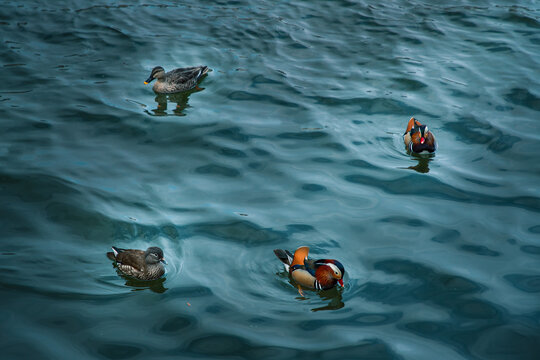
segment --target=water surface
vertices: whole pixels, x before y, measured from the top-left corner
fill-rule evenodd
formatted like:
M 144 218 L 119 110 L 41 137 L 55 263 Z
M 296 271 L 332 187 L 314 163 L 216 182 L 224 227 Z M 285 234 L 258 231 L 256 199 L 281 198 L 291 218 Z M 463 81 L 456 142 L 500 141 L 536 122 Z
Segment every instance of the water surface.
M 372 1 L 156 1 L 134 2 L 72 0 L 59 3 L 28 0 L 3 2 L 0 18 L 2 81 L 0 87 L 0 190 L 2 235 L 0 244 L 1 348 L 5 359 L 163 359 L 167 358 L 340 359 L 536 359 L 540 350 L 540 127 L 540 9 L 535 1 L 380 2 Z M 346 288 L 299 296 L 273 254 L 275 248 L 293 249 L 308 244 L 314 257 L 338 258 L 346 267 Z M 169 263 L 164 280 L 141 283 L 119 276 L 105 255 L 111 245 L 131 248 L 162 247 Z M 201 64 L 213 69 L 195 92 L 159 97 L 144 82 L 155 65 L 168 69 Z M 411 115 L 430 126 L 440 145 L 435 157 L 420 158 L 406 154 L 401 137 Z

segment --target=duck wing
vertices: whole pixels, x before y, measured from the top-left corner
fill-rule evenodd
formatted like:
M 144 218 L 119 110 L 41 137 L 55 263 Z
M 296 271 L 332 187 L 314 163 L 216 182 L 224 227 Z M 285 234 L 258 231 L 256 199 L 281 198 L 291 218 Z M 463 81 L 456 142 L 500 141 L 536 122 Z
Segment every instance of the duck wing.
M 200 78 L 202 76 L 208 72 L 208 67 L 204 66 L 198 66 L 194 67 L 190 67 L 182 68 L 175 69 L 166 74 L 167 80 L 170 84 L 174 84 L 178 89 L 185 90 L 190 89 L 196 86 L 197 82 Z
M 116 262 L 120 265 L 120 267 L 125 273 L 128 268 L 132 268 L 139 271 L 143 271 L 145 264 L 145 252 L 141 250 L 125 250 L 120 252 L 116 256 Z
M 425 143 L 429 152 L 433 152 L 436 151 L 437 147 L 437 143 L 434 135 L 430 132 L 427 133 Z
M 305 270 L 309 272 L 312 276 L 315 276 L 316 269 L 317 269 L 319 265 L 317 264 L 315 260 L 309 259 L 307 259 L 304 264 L 305 266 Z
M 195 77 L 205 74 L 209 70 L 207 66 L 196 66 L 192 67 L 187 67 L 174 69 L 167 73 L 167 75 L 176 76 L 180 76 L 188 78 Z

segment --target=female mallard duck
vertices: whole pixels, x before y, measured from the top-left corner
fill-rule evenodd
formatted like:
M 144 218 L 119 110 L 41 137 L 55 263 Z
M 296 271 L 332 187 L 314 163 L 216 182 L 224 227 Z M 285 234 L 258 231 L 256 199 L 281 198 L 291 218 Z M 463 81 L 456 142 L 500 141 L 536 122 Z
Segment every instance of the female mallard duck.
M 427 125 L 423 125 L 413 117 L 409 120 L 407 128 L 403 136 L 405 145 L 410 152 L 420 154 L 425 152 L 432 153 L 437 149 L 437 144 L 434 135 L 428 129 Z
M 162 262 L 166 264 L 162 249 L 158 247 L 149 247 L 146 251 L 131 249 L 122 249 L 113 246 L 112 248 L 113 252 L 108 252 L 107 257 L 116 262 L 117 268 L 124 274 L 140 280 L 154 280 L 160 278 L 165 272 Z
M 338 282 L 343 288 L 343 277 L 345 273 L 344 267 L 339 261 L 331 259 L 324 259 L 314 260 L 308 259 L 309 247 L 304 246 L 297 249 L 293 256 L 288 250 L 277 249 L 273 251 L 279 259 L 283 262 L 292 279 L 298 284 L 299 294 L 303 295 L 300 286 L 317 290 L 327 290 L 333 288 Z
M 169 94 L 189 90 L 195 87 L 202 76 L 206 74 L 210 69 L 206 66 L 202 66 L 179 68 L 172 70 L 166 73 L 163 67 L 159 66 L 155 66 L 152 70 L 149 78 L 143 84 L 148 84 L 157 78 L 157 82 L 153 86 L 153 90 L 157 93 Z

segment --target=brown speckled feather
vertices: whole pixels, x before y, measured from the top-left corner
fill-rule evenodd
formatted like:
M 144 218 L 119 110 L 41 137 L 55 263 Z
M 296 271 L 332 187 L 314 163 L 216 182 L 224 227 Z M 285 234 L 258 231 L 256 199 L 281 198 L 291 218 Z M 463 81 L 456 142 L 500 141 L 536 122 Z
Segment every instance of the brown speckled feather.
M 173 93 L 190 90 L 195 87 L 202 76 L 208 72 L 208 67 L 204 66 L 198 66 L 194 67 L 180 68 L 169 71 L 165 74 L 164 78 L 158 80 L 153 86 L 153 90 L 158 93 Z
M 145 260 L 146 255 L 145 251 L 133 249 L 123 250 L 125 249 L 114 248 L 117 253 L 116 258 L 113 252 L 108 252 L 107 255 L 109 259 L 116 261 L 117 268 L 126 275 L 142 280 L 153 280 L 162 276 L 165 271 L 163 267 L 160 263 L 154 264 L 147 264 Z
M 125 266 L 130 266 L 140 271 L 143 271 L 145 267 L 144 255 L 144 251 L 140 250 L 128 250 L 119 253 L 116 258 L 117 263 L 121 264 Z

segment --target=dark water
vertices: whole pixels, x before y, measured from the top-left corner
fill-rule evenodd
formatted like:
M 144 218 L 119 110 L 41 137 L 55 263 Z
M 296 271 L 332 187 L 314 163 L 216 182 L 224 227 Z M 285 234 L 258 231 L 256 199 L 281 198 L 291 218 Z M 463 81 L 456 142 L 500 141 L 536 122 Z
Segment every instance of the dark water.
M 380 2 L 376 1 L 157 1 L 74 1 L 3 1 L 0 10 L 0 132 L 0 197 L 1 207 L 0 278 L 2 359 L 163 359 L 167 358 L 228 359 L 538 359 L 540 348 L 540 8 L 535 1 Z M 275 248 L 293 249 L 308 244 L 314 257 L 340 258 L 347 271 L 345 289 L 299 296 L 271 251 Z M 169 262 L 165 279 L 148 283 L 120 278 L 105 255 L 111 245 L 144 249 L 151 244 L 161 246 Z M 143 83 L 153 66 L 175 67 L 201 64 L 213 69 L 197 91 L 170 97 L 157 96 Z M 416 158 L 405 153 L 401 135 L 411 115 L 428 124 L 439 140 L 439 151 L 433 158 Z

